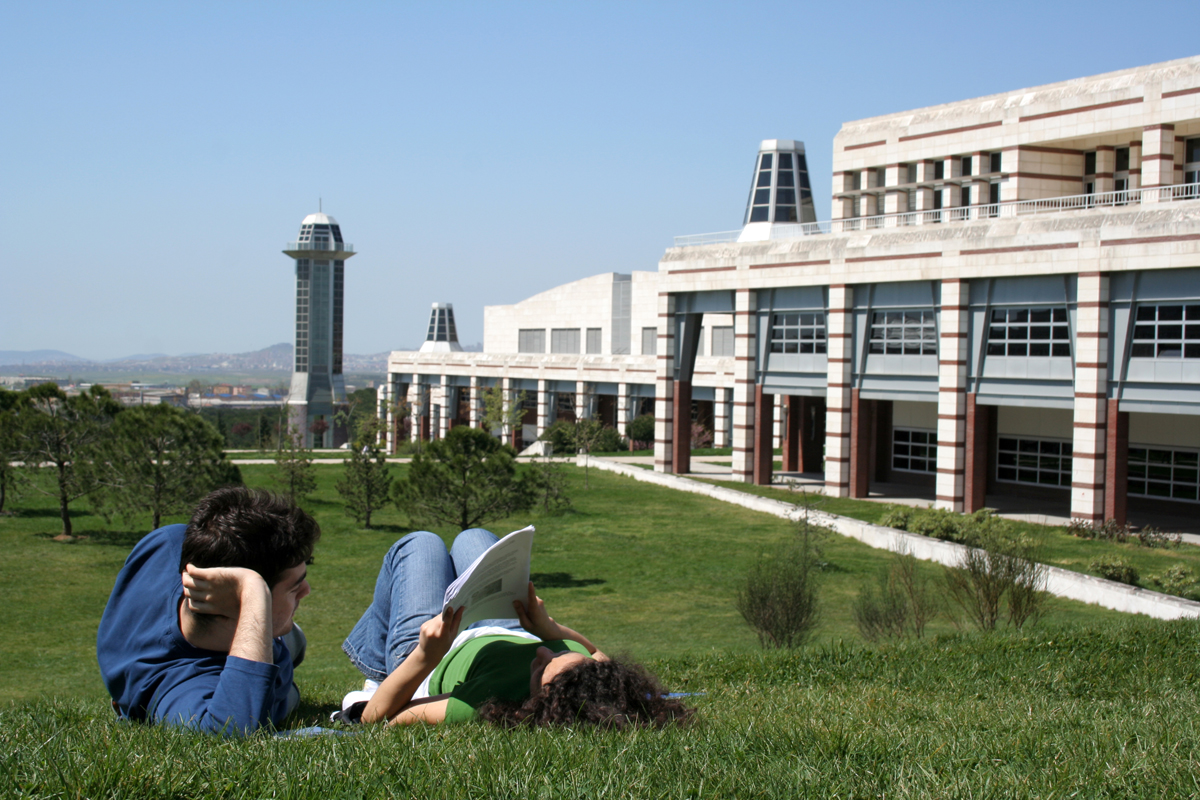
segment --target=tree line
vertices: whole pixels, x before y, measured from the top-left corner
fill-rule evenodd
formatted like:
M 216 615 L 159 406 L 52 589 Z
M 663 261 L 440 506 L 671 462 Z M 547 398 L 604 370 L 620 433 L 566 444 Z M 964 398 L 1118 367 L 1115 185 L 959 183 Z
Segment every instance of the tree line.
M 107 519 L 118 517 L 129 519 L 149 512 L 157 528 L 163 517 L 187 512 L 198 498 L 217 487 L 242 482 L 238 468 L 225 459 L 222 438 L 213 426 L 191 412 L 168 405 L 123 407 L 101 386 L 71 396 L 54 383 L 45 383 L 17 393 L 0 389 L 0 513 L 13 492 L 37 493 L 56 498 L 64 535 L 73 535 L 70 505 L 85 498 Z

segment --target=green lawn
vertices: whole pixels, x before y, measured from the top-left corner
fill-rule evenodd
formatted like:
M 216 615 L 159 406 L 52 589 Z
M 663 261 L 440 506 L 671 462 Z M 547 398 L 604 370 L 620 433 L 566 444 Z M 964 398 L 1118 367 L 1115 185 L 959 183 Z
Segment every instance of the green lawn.
M 824 540 L 823 621 L 812 643 L 796 652 L 762 652 L 731 604 L 739 583 L 758 553 L 793 533 L 789 523 L 765 514 L 594 470 L 584 491 L 582 471 L 568 466 L 575 510 L 562 516 L 513 518 L 492 525 L 500 534 L 532 522 L 538 527 L 532 567 L 553 616 L 591 635 L 604 649 L 645 659 L 671 689 L 701 692 L 697 727 L 663 732 L 501 732 L 474 725 L 428 730 L 369 730 L 353 736 L 282 742 L 264 734 L 232 743 L 187 734 L 114 722 L 94 662 L 94 631 L 116 571 L 145 526 L 106 526 L 81 503 L 74 524 L 89 538 L 61 543 L 50 504 L 28 497 L 15 503 L 17 515 L 0 517 L 0 594 L 7 606 L 0 625 L 0 728 L 0 790 L 7 796 L 284 797 L 397 796 L 616 797 L 977 796 L 1179 796 L 1196 793 L 1200 624 L 1155 622 L 1058 599 L 1037 629 L 987 635 L 959 631 L 945 618 L 932 625 L 925 640 L 866 647 L 852 624 L 848 606 L 861 580 L 883 568 L 889 555 L 835 535 Z M 311 639 L 308 659 L 296 675 L 307 699 L 290 725 L 316 725 L 360 679 L 340 651 L 340 641 L 369 601 L 380 557 L 410 524 L 394 507 L 378 515 L 379 531 L 362 531 L 343 513 L 332 488 L 340 467 L 320 467 L 320 488 L 307 505 L 325 531 L 310 572 L 313 590 L 296 617 Z M 244 466 L 250 485 L 267 485 L 271 466 Z M 849 504 L 830 500 L 827 510 L 846 514 Z M 941 568 L 921 565 L 933 577 Z

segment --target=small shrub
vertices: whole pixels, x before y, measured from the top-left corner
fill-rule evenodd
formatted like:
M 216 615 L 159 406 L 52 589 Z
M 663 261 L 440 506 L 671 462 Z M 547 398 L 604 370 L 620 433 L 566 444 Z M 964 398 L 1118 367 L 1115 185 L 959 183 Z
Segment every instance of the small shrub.
M 1177 564 L 1159 574 L 1150 576 L 1149 582 L 1164 593 L 1182 597 L 1186 599 L 1200 601 L 1200 581 L 1192 570 L 1182 564 Z
M 981 630 L 994 630 L 1002 614 L 1003 602 L 1007 597 L 1008 619 L 1010 626 L 1021 629 L 1026 622 L 1036 622 L 1045 612 L 1047 568 L 1034 560 L 1039 543 L 1023 535 L 1013 536 L 1004 529 L 999 520 L 989 516 L 973 519 L 965 542 L 970 546 L 963 554 L 958 565 L 946 568 L 944 575 L 948 597 L 963 611 L 969 621 Z
M 882 526 L 896 529 L 904 531 L 908 531 L 914 517 L 914 513 L 913 509 L 902 506 L 896 506 L 887 512 L 880 520 L 879 524 Z
M 705 448 L 711 448 L 713 445 L 713 432 L 704 426 L 698 423 L 692 423 L 690 435 L 690 447 L 694 449 Z
M 967 538 L 964 534 L 964 524 L 974 517 L 965 517 L 950 510 L 930 508 L 915 515 L 909 523 L 907 530 L 913 533 L 933 538 L 955 542 L 962 542 Z
M 653 414 L 644 414 L 634 419 L 627 427 L 626 433 L 631 441 L 645 445 L 652 445 L 655 437 L 655 418 Z
M 597 452 L 616 452 L 626 449 L 627 445 L 626 441 L 614 427 L 606 427 L 602 429 L 597 438 L 594 448 Z
M 1115 520 L 1109 519 L 1102 522 L 1095 522 L 1074 517 L 1067 526 L 1067 532 L 1076 537 L 1093 540 L 1100 540 L 1121 543 L 1132 541 L 1147 548 L 1160 548 L 1177 547 L 1182 539 L 1178 533 L 1167 533 L 1150 526 L 1137 529 L 1127 523 L 1119 523 Z
M 757 634 L 763 648 L 793 648 L 803 644 L 819 621 L 818 589 L 821 567 L 820 552 L 814 540 L 821 530 L 806 519 L 799 522 L 799 533 L 769 554 L 763 554 L 753 566 L 735 600 L 737 610 Z
M 907 600 L 909 624 L 912 632 L 918 638 L 923 637 L 925 627 L 929 620 L 939 613 L 940 602 L 930 587 L 928 577 L 920 573 L 917 566 L 917 560 L 904 545 L 894 555 L 890 571 L 892 580 L 897 584 Z
M 875 580 L 869 579 L 863 582 L 851 608 L 856 625 L 863 638 L 872 643 L 881 639 L 896 638 L 904 635 L 909 619 L 907 599 L 888 570 L 879 574 Z
M 529 485 L 536 505 L 540 506 L 543 514 L 548 515 L 563 514 L 571 508 L 571 501 L 567 493 L 568 478 L 563 462 L 534 458 L 529 466 Z
M 538 440 L 550 443 L 554 453 L 568 455 L 575 453 L 575 424 L 564 420 L 559 420 L 548 426 Z
M 1140 578 L 1137 569 L 1119 557 L 1113 556 L 1103 556 L 1089 563 L 1089 569 L 1104 579 L 1131 585 L 1135 585 Z

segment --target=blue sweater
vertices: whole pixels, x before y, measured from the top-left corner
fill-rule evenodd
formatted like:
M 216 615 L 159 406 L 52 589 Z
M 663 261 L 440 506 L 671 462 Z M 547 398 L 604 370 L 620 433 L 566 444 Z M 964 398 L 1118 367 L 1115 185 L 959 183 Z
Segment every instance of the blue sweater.
M 119 715 L 127 719 L 181 725 L 209 732 L 247 733 L 270 723 L 279 724 L 286 715 L 293 674 L 291 655 L 279 637 L 273 641 L 274 664 L 251 661 L 191 646 L 181 634 L 178 618 L 182 587 L 179 564 L 186 525 L 168 525 L 147 535 L 132 550 L 117 578 L 97 633 L 97 655 L 101 674 Z

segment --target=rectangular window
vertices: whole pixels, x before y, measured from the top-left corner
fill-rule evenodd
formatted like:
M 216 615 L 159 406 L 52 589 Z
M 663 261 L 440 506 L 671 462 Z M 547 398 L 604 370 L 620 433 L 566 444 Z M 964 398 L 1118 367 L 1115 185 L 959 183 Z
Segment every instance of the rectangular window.
M 1096 152 L 1088 152 L 1084 154 L 1085 161 L 1084 170 L 1084 175 L 1094 175 L 1096 171 L 1097 156 Z
M 936 431 L 920 429 L 893 428 L 892 469 L 900 471 L 926 473 L 936 473 L 936 452 L 937 448 Z
M 824 312 L 794 312 L 792 313 L 776 313 L 772 315 L 770 339 L 770 352 L 786 354 L 823 354 L 827 352 Z
M 967 186 L 963 186 L 961 189 L 961 206 L 966 207 L 971 205 L 971 187 Z
M 971 156 L 966 156 L 961 158 L 961 176 L 972 176 L 972 162 L 973 160 Z
M 1129 170 L 1130 156 L 1130 149 L 1127 147 L 1120 147 L 1115 149 L 1115 172 L 1123 172 Z
M 656 355 L 656 347 L 658 331 L 656 327 L 644 327 L 642 330 L 642 349 L 641 351 L 643 355 Z
M 1071 486 L 1072 446 L 1070 441 L 999 436 L 997 451 L 997 480 L 1001 481 L 1046 486 Z
M 734 356 L 734 330 L 732 326 L 717 326 L 712 329 L 712 334 L 711 351 L 713 356 L 724 357 L 730 357 Z
M 937 355 L 937 326 L 934 320 L 934 311 L 923 309 L 914 309 L 914 311 L 876 311 L 871 318 L 871 353 L 887 355 Z
M 705 329 L 702 325 L 698 330 L 697 355 L 700 356 L 705 356 Z
M 520 329 L 518 333 L 518 352 L 523 353 L 545 353 L 545 329 Z
M 934 310 L 877 311 L 873 313 L 870 340 L 870 352 L 874 354 L 903 355 L 937 355 L 937 336 Z
M 1192 138 L 1185 141 L 1185 163 L 1189 163 L 1200 162 L 1200 138 Z
M 1191 359 L 1200 357 L 1200 305 L 1164 305 L 1138 305 L 1136 312 L 1131 357 L 1136 358 Z
M 997 173 L 1002 171 L 1002 152 L 994 152 L 989 155 L 990 163 L 990 172 Z
M 587 354 L 601 354 L 602 338 L 601 328 L 588 328 L 586 335 L 586 350 Z
M 934 180 L 940 180 L 944 179 L 945 164 L 945 160 L 937 160 L 934 165 Z
M 1070 357 L 1070 333 L 1067 308 L 992 308 L 987 335 L 987 356 L 1028 357 Z
M 1128 494 L 1149 497 L 1191 501 L 1200 500 L 1200 455 L 1195 451 L 1130 446 L 1128 453 Z
M 906 171 L 907 183 L 917 183 L 917 164 L 912 163 L 907 165 Z
M 580 329 L 577 328 L 573 329 L 552 329 L 551 334 L 551 353 L 576 354 L 580 353 Z
M 875 186 L 878 187 L 884 187 L 886 184 L 886 167 L 880 167 L 875 170 L 876 179 Z
M 1000 202 L 1000 183 L 991 183 L 989 186 L 989 203 L 994 205 Z

